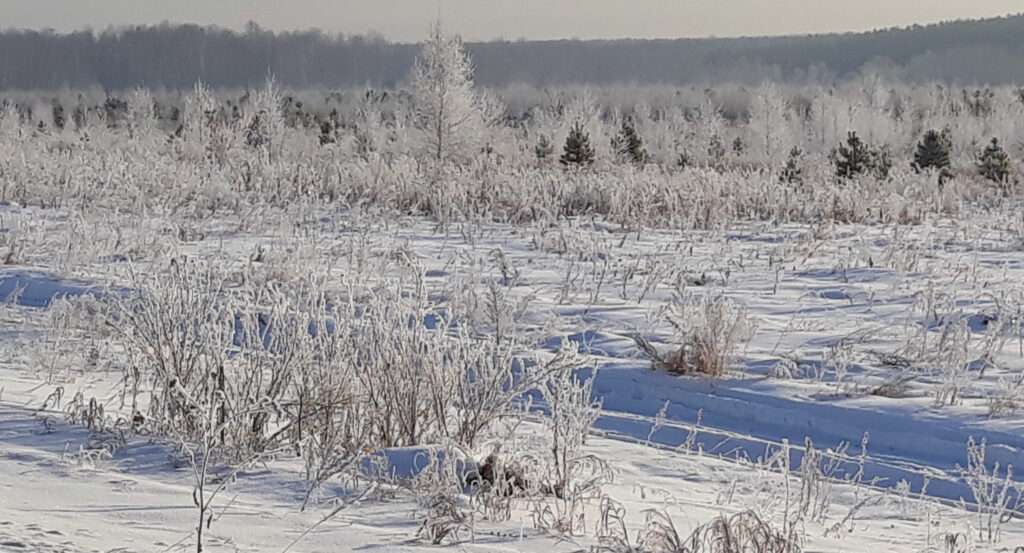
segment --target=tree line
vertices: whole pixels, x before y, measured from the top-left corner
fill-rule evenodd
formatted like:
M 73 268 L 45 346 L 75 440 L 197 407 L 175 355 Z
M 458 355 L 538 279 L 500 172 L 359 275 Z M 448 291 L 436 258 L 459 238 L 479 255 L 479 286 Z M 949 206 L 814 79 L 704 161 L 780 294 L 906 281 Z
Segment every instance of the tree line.
M 639 83 L 691 84 L 729 81 L 755 83 L 771 80 L 827 82 L 847 78 L 866 71 L 881 72 L 909 82 L 941 81 L 963 83 L 1013 84 L 1024 81 L 1024 15 L 974 21 L 960 21 L 871 32 L 771 38 L 632 40 L 491 41 L 466 44 L 476 67 L 476 82 L 487 87 L 521 83 L 533 85 Z M 165 24 L 62 34 L 47 30 L 6 30 L 0 33 L 0 90 L 97 86 L 114 91 L 143 85 L 152 88 L 190 88 L 198 79 L 216 88 L 258 86 L 270 73 L 288 87 L 396 86 L 408 76 L 419 46 L 390 42 L 378 35 L 339 35 L 314 30 L 276 33 L 250 23 L 244 30 Z

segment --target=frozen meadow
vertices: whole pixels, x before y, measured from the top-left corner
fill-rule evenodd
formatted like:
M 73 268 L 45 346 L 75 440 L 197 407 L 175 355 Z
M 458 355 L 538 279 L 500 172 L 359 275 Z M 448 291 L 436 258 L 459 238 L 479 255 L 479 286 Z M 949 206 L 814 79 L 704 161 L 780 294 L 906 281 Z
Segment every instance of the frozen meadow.
M 1020 467 L 1024 462 L 1024 232 L 1017 161 L 1024 155 L 1024 97 L 1019 90 L 912 87 L 870 78 L 822 90 L 767 84 L 756 89 L 476 90 L 460 42 L 434 30 L 406 88 L 395 91 L 282 91 L 271 81 L 257 91 L 133 92 L 92 104 L 87 94 L 11 93 L 0 121 L 0 551 L 402 551 L 450 547 L 469 551 L 748 552 L 877 551 L 957 553 L 1024 550 Z

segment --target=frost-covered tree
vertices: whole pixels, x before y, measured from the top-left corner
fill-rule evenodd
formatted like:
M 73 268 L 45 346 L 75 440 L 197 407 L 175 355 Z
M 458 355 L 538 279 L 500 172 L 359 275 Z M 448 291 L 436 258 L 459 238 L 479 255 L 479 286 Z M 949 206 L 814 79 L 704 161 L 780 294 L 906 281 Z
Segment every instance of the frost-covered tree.
M 273 161 L 280 156 L 283 145 L 286 122 L 282 110 L 282 95 L 274 77 L 269 77 L 264 88 L 258 91 L 253 98 L 252 111 L 249 115 L 246 127 L 245 138 L 247 145 L 260 149 L 265 152 L 269 161 Z
M 779 182 L 786 184 L 803 184 L 803 172 L 802 163 L 804 155 L 802 151 L 799 147 L 794 146 L 790 152 L 786 163 L 779 176 Z
M 726 153 L 726 149 L 721 137 L 718 135 L 713 135 L 709 141 L 708 152 L 709 157 L 713 160 L 719 160 L 724 157 Z
M 946 129 L 940 132 L 933 129 L 926 132 L 924 136 L 917 146 L 912 167 L 915 172 L 934 170 L 939 172 L 939 180 L 940 184 L 952 177 L 950 155 L 952 147 L 951 133 Z
M 871 165 L 872 153 L 868 145 L 862 141 L 856 132 L 850 131 L 845 144 L 841 144 L 833 151 L 832 156 L 836 170 L 836 175 L 840 178 L 853 178 L 866 172 Z
M 156 130 L 157 126 L 157 120 L 155 115 L 154 100 L 149 90 L 142 88 L 137 88 L 129 95 L 128 106 L 128 124 L 129 136 L 135 139 L 142 137 L 148 136 Z
M 637 131 L 632 118 L 625 118 L 622 123 L 619 131 L 616 136 L 612 138 L 611 144 L 614 151 L 619 158 L 637 164 L 642 164 L 647 161 L 648 157 L 643 140 Z
M 880 148 L 874 148 L 860 139 L 856 132 L 849 131 L 846 142 L 841 144 L 831 153 L 830 157 L 835 166 L 836 176 L 842 179 L 850 179 L 869 173 L 880 179 L 887 179 L 892 166 L 891 156 L 888 149 L 884 147 Z
M 990 181 L 1004 186 L 1009 182 L 1011 171 L 1011 163 L 1008 155 L 999 143 L 998 138 L 993 138 L 989 145 L 984 149 L 978 157 L 977 166 L 978 170 L 982 177 Z
M 538 160 L 543 161 L 549 158 L 554 152 L 554 145 L 548 137 L 547 135 L 542 134 L 539 138 L 537 143 L 534 148 L 534 152 Z
M 55 128 L 61 130 L 65 129 L 66 119 L 65 110 L 59 99 L 55 98 L 51 101 L 52 122 Z
M 8 139 L 16 139 L 20 137 L 21 133 L 21 125 L 19 121 L 19 115 L 14 104 L 5 100 L 0 105 L 0 141 Z
M 481 96 L 475 92 L 473 82 L 473 68 L 460 37 L 445 35 L 439 21 L 432 26 L 428 40 L 424 43 L 413 70 L 413 88 L 417 125 L 421 135 L 421 150 L 431 158 L 440 163 L 463 160 L 480 147 L 486 118 L 482 104 Z
M 675 164 L 678 169 L 683 170 L 690 168 L 693 164 L 692 158 L 690 156 L 686 151 L 682 151 L 677 154 Z
M 745 149 L 745 145 L 742 138 L 738 136 L 734 140 L 732 144 L 732 148 L 733 154 L 737 157 L 741 157 L 743 154 Z
M 686 141 L 695 144 L 707 145 L 706 149 L 700 146 L 695 149 L 696 156 L 691 160 L 701 165 L 716 165 L 720 163 L 725 154 L 725 147 L 722 137 L 726 130 L 726 123 L 720 106 L 708 98 L 703 104 L 691 117 L 695 117 L 695 121 L 686 124 L 687 133 Z M 706 151 L 707 157 L 702 156 Z
M 217 103 L 209 88 L 201 82 L 197 82 L 194 86 L 192 93 L 185 98 L 185 108 L 182 115 L 182 128 L 181 133 L 186 142 L 205 146 L 210 141 L 210 129 L 216 113 Z
M 780 152 L 783 140 L 783 134 L 788 130 L 788 122 L 786 116 L 788 108 L 786 99 L 775 84 L 764 84 L 757 92 L 751 103 L 749 129 L 753 134 L 751 144 L 752 154 L 763 157 L 761 161 L 774 165 L 773 161 Z
M 886 144 L 876 149 L 872 150 L 872 163 L 870 168 L 876 179 L 885 180 L 889 178 L 893 164 L 891 151 Z
M 561 164 L 568 167 L 577 167 L 588 166 L 594 163 L 595 157 L 595 152 L 590 143 L 590 139 L 589 135 L 580 122 L 576 122 L 571 128 L 564 147 L 563 153 L 560 159 Z

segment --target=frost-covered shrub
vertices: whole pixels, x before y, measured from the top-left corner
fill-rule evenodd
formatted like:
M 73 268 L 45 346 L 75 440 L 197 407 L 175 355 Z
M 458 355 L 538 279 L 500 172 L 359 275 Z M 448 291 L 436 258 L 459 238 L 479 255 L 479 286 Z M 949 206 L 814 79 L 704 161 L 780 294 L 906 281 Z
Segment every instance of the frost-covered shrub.
M 777 529 L 750 510 L 730 516 L 723 515 L 708 523 L 697 527 L 688 537 L 683 537 L 670 517 L 663 512 L 651 511 L 648 515 L 645 527 L 641 533 L 639 550 L 657 553 L 798 553 L 802 550 L 798 533 L 793 529 Z
M 549 374 L 539 388 L 546 412 L 543 420 L 545 440 L 544 448 L 526 469 L 526 479 L 531 497 L 534 526 L 570 534 L 579 533 L 585 526 L 585 505 L 600 498 L 601 486 L 611 480 L 611 469 L 603 459 L 582 450 L 591 428 L 601 414 L 601 404 L 593 398 L 593 376 L 582 380 L 570 366 L 564 366 Z
M 696 295 L 683 292 L 675 294 L 670 304 L 664 309 L 663 318 L 674 329 L 673 350 L 666 354 L 661 354 L 643 339 L 638 339 L 639 346 L 652 358 L 655 365 L 665 370 L 679 374 L 721 377 L 726 373 L 740 346 L 746 343 L 752 336 L 756 326 L 743 307 L 723 296 Z
M 987 442 L 983 439 L 979 444 L 972 436 L 967 445 L 967 467 L 959 467 L 962 477 L 970 488 L 977 507 L 976 514 L 978 539 L 987 543 L 998 543 L 1001 539 L 1002 526 L 1012 520 L 1021 507 L 1022 500 L 1018 486 L 1014 483 L 1013 466 L 1009 464 L 1002 468 L 999 462 L 991 463 L 986 461 Z
M 496 341 L 478 338 L 471 328 L 454 326 L 424 294 L 421 277 L 414 271 L 411 291 L 401 281 L 389 282 L 341 300 L 326 292 L 322 278 L 310 274 L 286 283 L 279 280 L 252 278 L 240 286 L 231 272 L 219 264 L 174 261 L 165 273 L 134 279 L 133 291 L 120 301 L 110 320 L 131 363 L 125 380 L 130 404 L 153 431 L 196 441 L 209 427 L 200 414 L 211 413 L 220 423 L 216 433 L 217 447 L 237 457 L 287 446 L 304 455 L 311 487 L 351 467 L 352 460 L 369 450 L 437 443 L 453 444 L 471 451 L 501 419 L 523 416 L 516 404 L 529 391 L 542 388 L 551 375 L 573 370 L 583 362 L 574 349 L 567 349 L 545 360 L 522 357 L 517 340 Z

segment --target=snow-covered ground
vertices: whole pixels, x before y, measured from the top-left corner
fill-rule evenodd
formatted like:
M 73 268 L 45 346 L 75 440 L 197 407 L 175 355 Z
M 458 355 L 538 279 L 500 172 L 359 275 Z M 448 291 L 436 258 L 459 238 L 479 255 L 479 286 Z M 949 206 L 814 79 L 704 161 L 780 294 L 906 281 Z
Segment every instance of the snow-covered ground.
M 89 441 L 88 432 L 62 424 L 59 415 L 42 413 L 12 406 L 5 400 L 0 431 L 4 446 L 0 464 L 5 501 L 0 506 L 0 551 L 148 551 L 187 550 L 193 533 L 192 482 L 190 470 L 172 463 L 169 449 L 133 438 L 110 457 L 85 461 L 78 448 Z M 605 491 L 623 505 L 631 529 L 641 526 L 647 508 L 668 512 L 683 535 L 722 513 L 734 513 L 752 507 L 772 508 L 785 488 L 779 475 L 717 459 L 710 455 L 685 454 L 607 438 L 594 438 L 587 449 L 612 461 L 617 478 Z M 807 524 L 805 551 L 866 551 L 880 548 L 891 551 L 943 551 L 945 536 L 969 532 L 974 518 L 968 513 L 899 494 L 883 494 L 836 484 L 827 521 Z M 332 509 L 329 504 L 300 513 L 303 492 L 300 473 L 294 463 L 276 462 L 240 475 L 223 502 L 224 514 L 212 525 L 207 544 L 211 551 L 282 551 Z M 293 551 L 400 551 L 432 548 L 413 539 L 417 531 L 416 505 L 400 497 L 365 500 L 318 527 L 295 545 Z M 534 529 L 527 513 L 518 511 L 508 523 L 479 522 L 472 539 L 467 534 L 458 551 L 579 551 L 597 543 L 593 535 L 574 538 L 550 535 Z M 1024 535 L 1010 523 L 1000 546 L 1020 542 Z M 861 502 L 867 502 L 844 524 L 840 524 Z M 596 526 L 598 513 L 591 513 Z
M 464 301 L 468 290 L 493 281 L 511 308 L 503 320 L 538 350 L 556 350 L 564 338 L 579 343 L 604 411 L 586 448 L 609 463 L 616 477 L 603 491 L 623 507 L 630 537 L 653 509 L 669 514 L 683 536 L 717 516 L 751 509 L 773 518 L 806 481 L 797 473 L 808 445 L 833 466 L 830 483 L 815 489 L 828 506 L 801 526 L 805 551 L 1010 551 L 1024 544 L 1024 523 L 1008 514 L 996 544 L 981 538 L 975 497 L 965 473 L 968 442 L 985 443 L 988 467 L 1024 466 L 1024 332 L 1024 256 L 1019 236 L 976 218 L 914 226 L 781 226 L 743 223 L 718 232 L 635 231 L 590 220 L 567 221 L 558 226 L 465 224 L 442 227 L 423 219 L 380 218 L 343 212 L 285 214 L 255 229 L 226 218 L 186 232 L 156 217 L 136 221 L 127 237 L 112 231 L 125 221 L 87 221 L 60 211 L 2 206 L 2 232 L 17 233 L 27 246 L 15 262 L 0 269 L 0 374 L 0 551 L 156 551 L 194 548 L 193 476 L 170 445 L 150 437 L 102 438 L 66 421 L 61 407 L 79 392 L 99 399 L 108 413 L 122 412 L 119 364 L 104 337 L 63 323 L 60 297 L 94 295 L 102 302 L 131 288 L 128 272 L 155 272 L 173 256 L 222 260 L 243 273 L 291 274 L 310 264 L 326 267 L 341 282 L 349 274 L 388 276 L 411 264 L 421 269 L 431 296 L 441 305 Z M 417 540 L 416 503 L 401 494 L 364 497 L 303 537 L 333 506 L 328 500 L 300 512 L 304 494 L 300 462 L 283 455 L 240 473 L 218 502 L 206 545 L 212 551 L 282 551 L 301 536 L 292 551 L 403 550 L 431 547 Z M 654 369 L 634 338 L 643 337 L 663 353 L 673 349 L 673 332 L 660 313 L 676 293 L 726 297 L 745 309 L 754 332 L 740 347 L 725 378 L 684 378 Z M 599 544 L 600 504 L 591 503 L 585 535 L 567 537 L 535 529 L 526 506 L 516 505 L 511 521 L 479 521 L 457 546 L 466 551 L 580 551 Z M 1016 498 L 1017 476 L 1008 481 L 1008 498 Z M 786 465 L 796 472 L 787 479 L 778 470 Z

